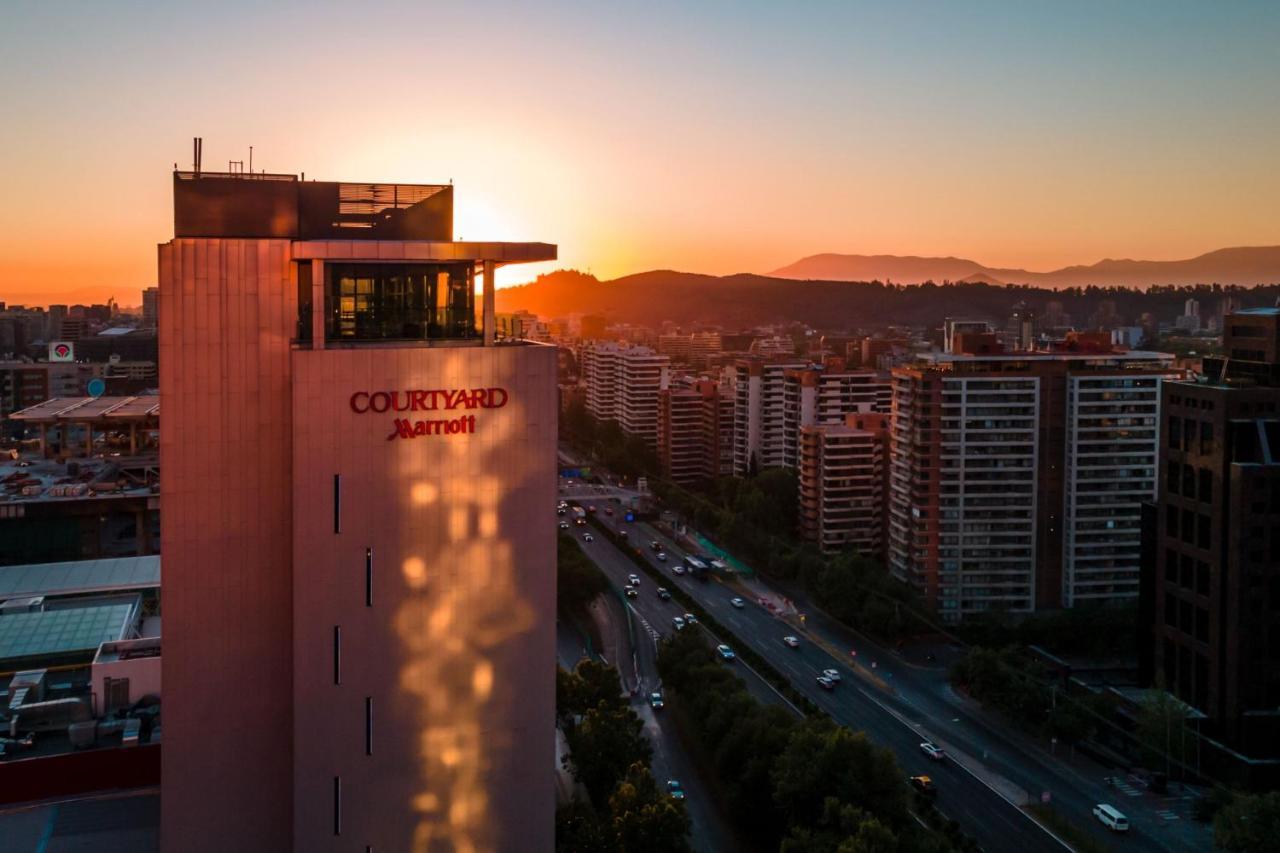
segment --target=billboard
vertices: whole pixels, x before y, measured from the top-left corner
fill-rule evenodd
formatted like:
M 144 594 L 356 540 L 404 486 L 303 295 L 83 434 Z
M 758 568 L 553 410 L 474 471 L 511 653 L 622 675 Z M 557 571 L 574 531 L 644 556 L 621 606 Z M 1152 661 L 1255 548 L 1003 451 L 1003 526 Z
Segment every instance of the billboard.
M 74 346 L 73 342 L 54 341 L 49 343 L 48 348 L 48 360 L 51 362 L 75 362 Z

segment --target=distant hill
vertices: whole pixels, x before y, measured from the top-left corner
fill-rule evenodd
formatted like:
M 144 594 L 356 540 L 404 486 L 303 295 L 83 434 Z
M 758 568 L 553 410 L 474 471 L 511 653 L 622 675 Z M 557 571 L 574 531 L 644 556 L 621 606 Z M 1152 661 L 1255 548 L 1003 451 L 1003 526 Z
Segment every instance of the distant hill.
M 878 327 L 888 324 L 935 325 L 948 316 L 1005 321 L 1014 303 L 1022 301 L 1039 313 L 1051 301 L 1057 301 L 1082 326 L 1103 300 L 1112 300 L 1120 317 L 1131 322 L 1147 311 L 1166 321 L 1181 313 L 1183 300 L 1194 295 L 1201 300 L 1204 315 L 1214 312 L 1225 291 L 1220 287 L 1154 287 L 1148 292 L 1126 287 L 1056 289 L 975 282 L 946 285 L 888 285 L 876 282 L 802 281 L 748 274 L 719 277 L 659 269 L 606 282 L 576 271 L 560 271 L 543 275 L 531 284 L 499 289 L 496 295 L 498 311 L 528 310 L 546 318 L 576 314 L 601 314 L 614 321 L 653 325 L 669 320 L 679 323 L 710 322 L 731 330 L 794 320 L 822 329 Z M 1280 286 L 1232 289 L 1245 307 L 1274 305 Z
M 1047 272 L 987 267 L 970 260 L 952 257 L 938 258 L 906 256 L 821 254 L 808 257 L 770 273 L 775 278 L 832 281 L 891 281 L 895 283 L 914 284 L 926 282 L 969 281 L 1002 284 L 1028 284 L 1051 288 L 1097 286 L 1191 285 L 1202 283 L 1251 285 L 1280 283 L 1280 246 L 1223 248 L 1187 260 L 1165 261 L 1121 260 L 1107 259 L 1091 265 L 1078 265 Z

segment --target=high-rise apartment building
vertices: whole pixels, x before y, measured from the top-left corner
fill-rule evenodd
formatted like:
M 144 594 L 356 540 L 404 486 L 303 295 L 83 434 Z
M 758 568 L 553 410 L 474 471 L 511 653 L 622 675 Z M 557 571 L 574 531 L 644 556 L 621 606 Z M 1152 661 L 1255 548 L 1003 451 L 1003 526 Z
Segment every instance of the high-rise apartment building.
M 554 530 L 543 517 L 555 495 L 556 350 L 495 340 L 493 276 L 500 264 L 555 259 L 554 245 L 452 241 L 453 186 L 304 182 L 291 175 L 201 173 L 174 173 L 174 238 L 158 247 L 165 632 L 162 848 L 168 851 L 279 851 L 544 850 L 553 847 L 554 684 Z
M 734 474 L 744 476 L 751 472 L 786 465 L 785 424 L 786 373 L 791 370 L 801 370 L 809 365 L 806 361 L 795 359 L 766 359 L 758 357 L 739 359 L 726 371 L 730 378 L 735 400 L 734 413 Z
M 1156 506 L 1151 638 L 1154 670 L 1168 690 L 1207 716 L 1203 732 L 1254 758 L 1280 759 L 1280 308 L 1239 310 L 1224 317 L 1224 356 L 1204 359 L 1204 374 L 1199 381 L 1167 382 L 1163 389 L 1164 438 L 1162 442 L 1159 493 Z
M 959 335 L 955 353 L 931 355 L 915 366 L 894 369 L 890 491 L 889 567 L 895 575 L 915 585 L 949 622 L 991 609 L 1021 612 L 1137 599 L 1139 576 L 1141 503 L 1155 495 L 1159 427 L 1157 407 L 1162 380 L 1181 377 L 1167 354 L 1114 350 L 1107 334 L 1072 335 L 1054 351 L 1004 352 L 992 335 Z
M 159 291 L 159 287 L 148 287 L 143 290 L 142 295 L 142 327 L 153 329 L 157 327 L 157 302 Z
M 733 457 L 733 397 L 730 389 L 712 380 L 700 379 L 674 383 L 660 392 L 659 407 L 658 455 L 664 477 L 682 485 L 691 485 L 731 473 Z
M 869 370 L 846 370 L 842 359 L 830 358 L 823 366 L 800 360 L 745 358 L 736 361 L 729 370 L 735 394 L 735 437 L 734 470 L 740 476 L 749 472 L 754 458 L 757 470 L 772 467 L 798 468 L 800 455 L 800 430 L 805 426 L 825 424 L 840 425 L 847 414 L 861 412 L 889 412 L 891 403 L 891 387 L 885 375 Z
M 587 389 L 587 409 L 598 420 L 614 420 L 628 434 L 642 438 L 656 448 L 658 437 L 658 411 L 659 393 L 667 378 L 669 358 L 643 346 L 627 346 L 614 343 L 595 343 L 584 347 L 581 354 L 583 375 Z
M 799 495 L 801 536 L 828 553 L 850 548 L 867 557 L 884 561 L 887 538 L 887 493 L 889 414 L 868 412 L 847 415 L 843 424 L 808 425 L 800 429 Z

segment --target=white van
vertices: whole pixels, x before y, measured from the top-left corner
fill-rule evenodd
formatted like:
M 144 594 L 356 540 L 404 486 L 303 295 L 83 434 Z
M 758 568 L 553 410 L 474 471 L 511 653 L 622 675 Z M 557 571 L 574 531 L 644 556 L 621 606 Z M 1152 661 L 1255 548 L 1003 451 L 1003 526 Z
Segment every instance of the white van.
M 1115 832 L 1126 832 L 1130 828 L 1127 818 L 1115 808 L 1108 804 L 1098 804 L 1093 809 L 1094 816 L 1103 824 Z

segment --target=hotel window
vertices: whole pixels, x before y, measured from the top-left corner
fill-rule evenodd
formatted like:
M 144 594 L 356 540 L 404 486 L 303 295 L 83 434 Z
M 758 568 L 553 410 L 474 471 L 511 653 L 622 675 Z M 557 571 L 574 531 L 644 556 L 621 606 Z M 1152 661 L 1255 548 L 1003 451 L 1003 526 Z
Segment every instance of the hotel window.
M 326 291 L 326 340 L 338 343 L 346 341 L 475 340 L 480 335 L 476 323 L 473 267 L 468 263 L 405 264 L 393 263 L 335 263 L 325 265 Z

